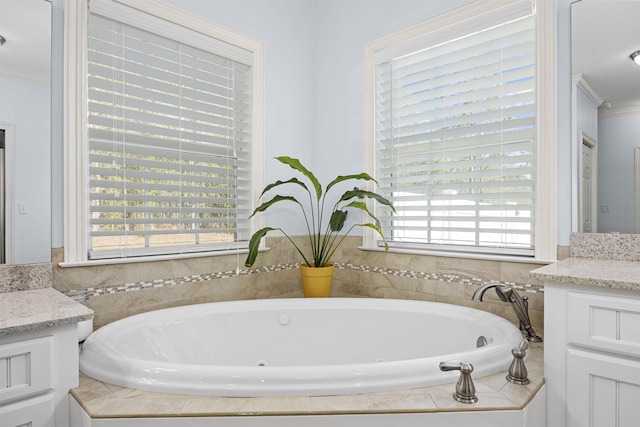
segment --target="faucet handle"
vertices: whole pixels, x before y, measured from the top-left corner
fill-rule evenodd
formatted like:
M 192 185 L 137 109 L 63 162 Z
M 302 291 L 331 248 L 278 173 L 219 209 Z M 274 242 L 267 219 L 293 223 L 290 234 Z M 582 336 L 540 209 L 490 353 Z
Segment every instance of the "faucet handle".
M 506 379 L 514 384 L 525 385 L 530 383 L 527 370 L 524 361 L 527 349 L 529 348 L 528 342 L 526 339 L 521 342 L 520 346 L 512 348 L 512 354 L 514 358 L 509 369 Z
M 526 353 L 526 352 L 529 348 L 528 340 L 526 339 L 524 339 L 520 344 L 520 346 L 515 348 L 522 350 L 520 351 L 523 351 Z
M 456 401 L 463 403 L 476 403 L 478 399 L 475 393 L 475 386 L 471 377 L 471 372 L 473 372 L 473 365 L 468 362 L 441 362 L 439 365 L 441 371 L 446 371 L 459 370 L 461 373 L 457 382 L 455 392 L 453 396 Z

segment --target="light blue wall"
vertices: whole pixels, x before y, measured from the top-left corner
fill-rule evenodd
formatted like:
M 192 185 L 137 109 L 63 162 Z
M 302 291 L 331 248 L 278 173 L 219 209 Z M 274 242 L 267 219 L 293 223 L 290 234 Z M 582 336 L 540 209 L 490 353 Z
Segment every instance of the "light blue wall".
M 470 0 L 346 0 L 214 0 L 205 2 L 197 0 L 168 0 L 172 4 L 263 41 L 265 45 L 266 67 L 266 107 L 267 117 L 266 154 L 266 183 L 290 177 L 292 171 L 272 160 L 274 156 L 285 155 L 299 158 L 325 184 L 340 174 L 357 173 L 363 171 L 363 112 L 362 99 L 363 77 L 363 46 L 366 41 L 438 14 Z M 292 224 L 288 213 L 298 207 L 281 204 L 271 208 L 266 220 L 269 226 L 285 227 L 288 233 L 299 234 L 306 232 L 302 223 Z
M 315 164 L 327 169 L 322 171 L 325 178 L 331 178 L 338 173 L 357 172 L 363 169 L 363 49 L 366 42 L 470 2 L 470 0 L 449 0 L 445 2 L 438 0 L 321 0 L 317 17 L 318 25 L 318 37 L 316 59 L 317 79 L 315 83 L 318 110 L 316 119 L 317 131 L 313 154 Z
M 50 216 L 41 214 L 48 212 L 50 208 L 50 98 L 50 83 L 0 74 L 0 122 L 15 125 L 15 139 L 13 164 L 14 168 L 13 247 L 13 262 L 18 264 L 44 262 L 50 260 L 51 236 Z M 18 206 L 22 203 L 26 204 L 27 212 L 23 214 L 18 213 Z
M 339 173 L 362 171 L 363 119 L 362 97 L 363 75 L 362 61 L 364 42 L 467 3 L 472 0 L 321 0 L 167 0 L 172 4 L 194 13 L 262 40 L 265 44 L 267 97 L 267 158 L 283 154 L 297 156 L 312 169 L 317 170 L 322 182 L 332 178 Z M 267 181 L 283 176 L 276 171 L 288 172 L 267 160 Z
M 466 0 L 174 0 L 167 0 L 172 4 L 259 39 L 265 43 L 266 67 L 266 182 L 290 176 L 290 170 L 271 160 L 276 155 L 290 155 L 299 158 L 325 182 L 339 174 L 359 172 L 363 169 L 363 115 L 362 100 L 363 78 L 363 46 L 365 42 L 406 26 L 429 18 L 470 1 Z M 556 0 L 558 23 L 558 142 L 558 244 L 568 245 L 571 228 L 571 128 L 570 15 L 570 0 Z M 289 208 L 283 206 L 280 210 L 271 212 L 266 221 L 272 226 L 280 226 Z M 303 232 L 302 223 L 292 230 L 292 235 Z M 54 210 L 60 211 L 61 204 L 54 202 Z M 61 242 L 54 241 L 54 247 L 62 246 Z M 54 224 L 54 233 L 62 228 Z
M 314 60 L 316 39 L 315 23 L 314 19 L 316 4 L 313 0 L 213 0 L 209 1 L 195 0 L 168 0 L 171 4 L 210 20 L 246 34 L 262 41 L 265 47 L 266 69 L 266 112 L 267 134 L 266 158 L 284 154 L 303 159 L 311 158 L 312 143 L 315 125 L 315 102 L 313 89 L 316 73 Z M 274 179 L 272 168 L 268 168 L 267 179 Z M 269 160 L 267 165 L 274 165 Z
M 571 67 L 571 20 L 570 5 L 573 0 L 555 0 L 557 9 L 556 16 L 557 21 L 556 36 L 557 40 L 556 51 L 556 78 L 557 82 L 556 89 L 557 113 L 556 118 L 557 136 L 556 140 L 557 144 L 556 156 L 557 184 L 556 188 L 557 194 L 557 245 L 568 246 L 572 225 L 572 217 L 578 213 L 572 213 L 572 183 L 576 172 L 572 168 L 572 130 L 571 97 L 572 78 Z
M 609 205 L 609 213 L 604 214 L 600 213 L 598 219 L 598 232 L 609 232 L 634 233 L 634 149 L 640 146 L 640 112 L 636 111 L 635 113 L 623 114 L 617 114 L 601 117 L 598 123 L 598 205 Z
M 316 131 L 316 103 L 314 86 L 317 76 L 315 60 L 317 39 L 316 22 L 315 18 L 317 6 L 316 0 L 214 0 L 210 1 L 194 0 L 168 0 L 171 4 L 210 20 L 258 39 L 264 43 L 266 76 L 266 157 L 265 184 L 291 176 L 291 170 L 273 161 L 274 157 L 284 155 L 298 158 L 309 167 L 313 166 L 313 148 Z M 288 233 L 295 235 L 304 233 L 303 223 L 292 222 L 290 212 L 297 207 L 292 204 L 279 204 L 269 210 L 266 221 L 268 225 L 274 227 L 284 227 Z
M 289 176 L 289 171 L 269 160 L 272 156 L 285 154 L 299 157 L 325 182 L 340 174 L 358 172 L 363 169 L 363 47 L 365 42 L 404 27 L 424 20 L 471 1 L 466 0 L 263 0 L 169 0 L 173 4 L 263 40 L 266 46 L 267 68 L 267 182 Z M 571 127 L 570 0 L 557 0 L 558 74 L 558 157 L 557 162 L 558 244 L 568 245 L 571 228 Z M 280 226 L 279 218 L 287 217 L 285 207 L 278 211 L 272 211 L 267 220 L 272 226 Z
M 577 129 L 578 143 L 581 143 L 579 135 L 582 132 L 593 139 L 597 139 L 598 135 L 598 112 L 597 107 L 589 97 L 584 93 L 582 89 L 578 88 L 576 95 L 576 113 Z

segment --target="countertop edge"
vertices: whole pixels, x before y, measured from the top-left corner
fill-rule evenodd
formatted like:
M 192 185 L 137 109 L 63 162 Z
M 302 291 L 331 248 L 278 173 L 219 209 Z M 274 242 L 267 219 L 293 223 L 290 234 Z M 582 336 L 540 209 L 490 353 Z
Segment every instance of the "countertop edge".
M 636 291 L 640 291 L 640 261 L 617 260 L 571 257 L 531 271 L 530 276 L 541 281 L 550 282 L 565 283 L 579 286 Z
M 93 318 L 93 311 L 87 307 L 66 296 L 52 288 L 37 289 L 11 292 L 0 294 L 0 336 L 26 332 L 89 320 Z

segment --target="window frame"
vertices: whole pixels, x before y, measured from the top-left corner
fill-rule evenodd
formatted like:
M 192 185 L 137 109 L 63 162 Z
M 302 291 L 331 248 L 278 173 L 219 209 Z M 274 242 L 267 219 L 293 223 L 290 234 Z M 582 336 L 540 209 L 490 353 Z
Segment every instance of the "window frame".
M 398 48 L 406 52 L 426 47 L 425 43 L 434 43 L 430 38 L 434 33 L 456 26 L 464 26 L 470 28 L 481 28 L 484 22 L 493 21 L 511 7 L 527 4 L 535 8 L 536 14 L 536 152 L 536 194 L 546 196 L 536 198 L 535 213 L 535 251 L 533 257 L 520 255 L 515 251 L 506 255 L 459 250 L 434 250 L 418 245 L 391 247 L 392 252 L 425 254 L 482 259 L 501 259 L 528 262 L 552 262 L 557 258 L 556 191 L 556 72 L 555 67 L 556 61 L 555 8 L 554 3 L 542 0 L 514 0 L 507 2 L 500 0 L 478 0 L 397 31 L 367 42 L 364 47 L 364 94 L 363 99 L 364 121 L 364 155 L 365 170 L 375 177 L 376 163 L 376 61 L 382 52 Z M 369 229 L 364 231 L 362 250 L 383 250 L 377 243 L 377 235 Z
M 61 266 L 104 264 L 231 254 L 240 252 L 246 249 L 221 250 L 206 252 L 88 260 L 89 234 L 89 212 L 87 99 L 87 34 L 88 0 L 65 0 L 65 48 L 64 153 L 64 261 Z M 254 200 L 262 187 L 264 180 L 265 100 L 264 65 L 264 47 L 263 42 L 158 0 L 101 0 L 105 2 L 112 2 L 119 7 L 126 6 L 185 27 L 251 52 L 253 59 L 252 147 L 251 152 L 252 172 L 249 199 Z M 251 229 L 262 226 L 260 218 L 250 218 Z

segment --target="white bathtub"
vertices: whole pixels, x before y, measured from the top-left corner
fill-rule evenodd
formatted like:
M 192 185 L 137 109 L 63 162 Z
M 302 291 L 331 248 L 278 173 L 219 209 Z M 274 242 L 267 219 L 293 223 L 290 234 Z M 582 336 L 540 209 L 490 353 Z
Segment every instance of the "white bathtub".
M 312 396 L 362 393 L 421 387 L 456 381 L 457 372 L 441 372 L 438 364 L 443 361 L 469 361 L 474 365 L 474 378 L 507 370 L 512 360 L 511 349 L 520 343 L 522 336 L 518 328 L 503 318 L 478 310 L 453 305 L 418 301 L 383 299 L 322 298 L 318 299 L 283 299 L 224 302 L 187 306 L 155 311 L 120 320 L 103 327 L 89 336 L 83 345 L 80 356 L 80 370 L 89 376 L 102 381 L 130 388 L 184 394 L 237 397 L 300 395 Z M 479 336 L 487 338 L 488 345 L 476 348 Z

